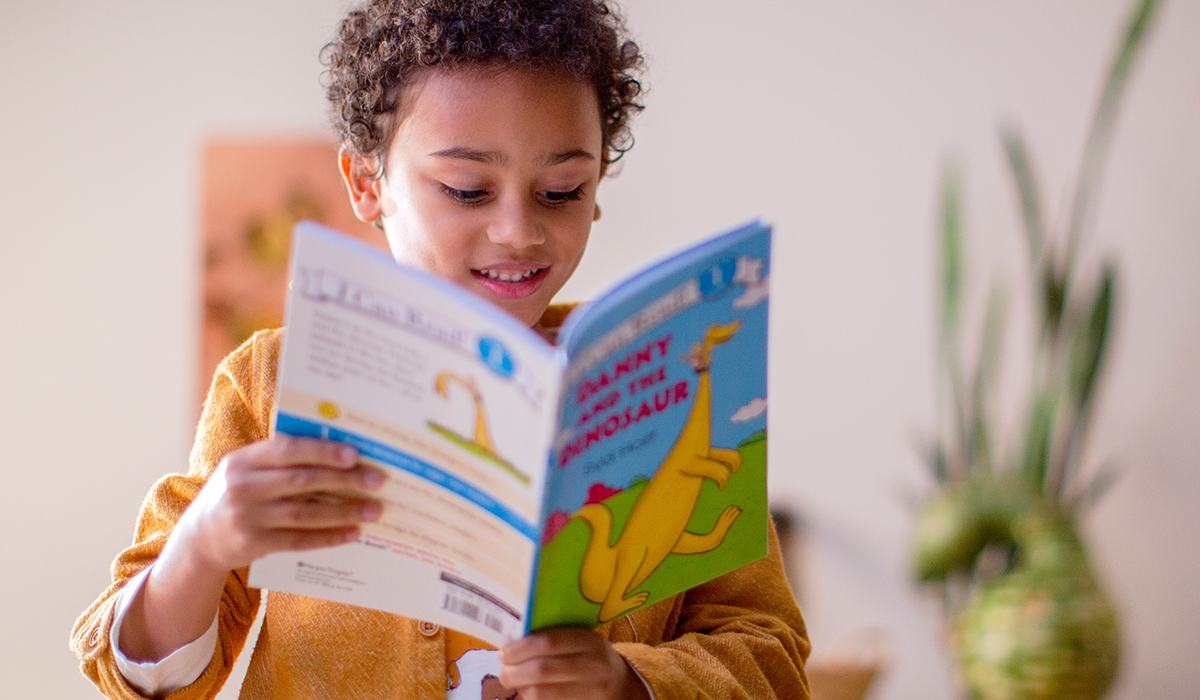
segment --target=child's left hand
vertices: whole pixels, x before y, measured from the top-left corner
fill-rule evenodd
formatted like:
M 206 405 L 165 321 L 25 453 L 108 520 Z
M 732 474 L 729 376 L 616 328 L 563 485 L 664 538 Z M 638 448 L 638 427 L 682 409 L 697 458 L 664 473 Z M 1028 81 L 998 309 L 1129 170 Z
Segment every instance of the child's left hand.
M 650 700 L 644 684 L 607 640 L 592 631 L 575 628 L 558 628 L 539 631 L 505 645 L 500 651 L 500 659 L 503 664 L 499 680 L 505 687 L 519 691 L 521 700 L 580 699 L 612 700 L 625 699 Z

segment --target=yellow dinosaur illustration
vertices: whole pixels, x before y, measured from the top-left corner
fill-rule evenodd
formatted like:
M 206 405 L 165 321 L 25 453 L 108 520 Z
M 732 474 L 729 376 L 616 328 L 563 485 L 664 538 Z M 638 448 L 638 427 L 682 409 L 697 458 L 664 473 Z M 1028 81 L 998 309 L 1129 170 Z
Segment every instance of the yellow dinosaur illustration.
M 450 384 L 453 380 L 467 389 L 473 400 L 476 414 L 473 443 L 493 454 L 496 453 L 488 428 L 488 421 L 482 395 L 477 388 L 473 377 L 464 378 L 451 372 L 441 372 L 435 378 L 435 389 L 442 398 L 449 398 Z
M 489 424 L 482 393 L 477 386 L 473 376 L 464 377 L 448 371 L 442 371 L 435 376 L 435 390 L 443 398 L 449 398 L 451 384 L 456 383 L 467 389 L 473 401 L 475 412 L 475 420 L 473 434 L 470 438 L 434 421 L 428 421 L 427 424 L 431 430 L 459 447 L 487 460 L 505 470 L 523 484 L 528 485 L 531 480 L 529 475 L 521 471 L 497 452 L 489 428 Z
M 674 445 L 637 499 L 615 545 L 609 546 L 613 515 L 603 503 L 587 504 L 572 516 L 588 522 L 592 532 L 580 572 L 580 588 L 584 598 L 601 606 L 598 621 L 604 623 L 645 604 L 650 592 L 633 593 L 670 554 L 693 554 L 711 551 L 721 544 L 742 509 L 731 505 L 722 512 L 712 530 L 705 534 L 691 533 L 685 529 L 695 509 L 704 479 L 711 479 L 722 489 L 743 461 L 738 450 L 711 446 L 711 355 L 713 347 L 730 340 L 741 326 L 741 320 L 729 324 L 709 326 L 702 342 L 695 344 L 685 360 L 699 376 L 692 408 Z

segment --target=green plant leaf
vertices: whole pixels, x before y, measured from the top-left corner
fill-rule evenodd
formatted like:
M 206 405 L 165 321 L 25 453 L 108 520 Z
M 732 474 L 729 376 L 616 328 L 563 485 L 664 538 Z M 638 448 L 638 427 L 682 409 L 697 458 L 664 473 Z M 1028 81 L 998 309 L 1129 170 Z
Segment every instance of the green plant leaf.
M 1092 395 L 1106 350 L 1111 318 L 1116 272 L 1112 262 L 1106 262 L 1085 323 L 1078 330 L 1072 350 L 1069 366 L 1069 384 L 1072 396 L 1083 413 L 1087 413 Z
M 1110 463 L 1104 463 L 1090 478 L 1073 498 L 1068 502 L 1068 509 L 1078 516 L 1084 515 L 1107 493 L 1120 477 L 1121 473 L 1116 466 Z
M 1111 140 L 1118 109 L 1134 59 L 1142 43 L 1157 5 L 1157 0 L 1142 0 L 1131 15 L 1121 43 L 1115 55 L 1096 109 L 1086 142 L 1067 226 L 1067 254 L 1068 266 L 1075 256 L 1081 234 L 1085 227 L 1096 187 L 1100 179 Z
M 975 412 L 971 419 L 971 425 L 968 437 L 968 457 L 967 465 L 969 473 L 990 472 L 993 466 L 992 453 L 992 438 L 989 423 L 985 416 Z
M 1069 351 L 1064 369 L 1065 386 L 1069 424 L 1065 425 L 1066 431 L 1056 436 L 1058 440 L 1052 451 L 1052 462 L 1047 471 L 1046 490 L 1048 496 L 1059 499 L 1070 482 L 1081 458 L 1091 416 L 1091 403 L 1095 386 L 1105 353 L 1111 317 L 1115 278 L 1115 267 L 1107 261 L 1089 307 L 1072 314 L 1072 328 Z
M 1055 257 L 1052 253 L 1047 253 L 1042 260 L 1042 267 L 1040 271 L 1040 287 L 1042 294 L 1041 305 L 1043 329 L 1043 338 L 1052 340 L 1057 337 L 1059 327 L 1064 314 L 1068 279 L 1065 273 L 1060 275 L 1056 268 Z
M 948 431 L 952 441 L 946 446 L 945 464 L 950 477 L 965 476 L 964 469 L 969 466 L 968 451 L 970 427 L 960 345 L 961 301 L 963 270 L 961 170 L 956 162 L 948 161 L 943 165 L 940 245 L 942 313 L 941 317 L 940 360 L 941 369 L 947 383 L 944 392 L 940 392 L 940 400 L 948 400 L 950 413 Z
M 1031 405 L 1026 432 L 1026 441 L 1022 467 L 1027 479 L 1036 484 L 1044 484 L 1050 457 L 1050 450 L 1054 421 L 1057 413 L 1058 401 L 1049 391 L 1042 391 L 1037 394 Z
M 970 412 L 971 418 L 971 429 L 968 452 L 968 463 L 972 469 L 979 468 L 990 470 L 996 463 L 991 440 L 991 415 L 988 402 L 998 371 L 1007 316 L 1008 296 L 1003 287 L 998 281 L 994 281 L 989 291 L 986 314 L 981 338 L 979 357 L 972 383 Z
M 1000 129 L 1000 136 L 1013 176 L 1019 198 L 1023 222 L 1029 248 L 1032 269 L 1037 269 L 1044 250 L 1046 235 L 1042 217 L 1037 184 L 1023 136 L 1017 127 L 1009 125 Z
M 943 445 L 936 443 L 931 449 L 927 455 L 927 460 L 936 481 L 939 485 L 948 483 L 949 479 L 949 472 L 946 451 Z
M 962 204 L 961 169 L 956 163 L 948 162 L 943 167 L 942 179 L 941 238 L 940 242 L 942 315 L 942 338 L 951 338 L 956 335 L 959 323 L 962 280 Z
M 913 438 L 914 447 L 922 462 L 930 468 L 930 472 L 939 488 L 948 483 L 949 479 L 949 474 L 945 444 L 921 434 L 916 434 Z

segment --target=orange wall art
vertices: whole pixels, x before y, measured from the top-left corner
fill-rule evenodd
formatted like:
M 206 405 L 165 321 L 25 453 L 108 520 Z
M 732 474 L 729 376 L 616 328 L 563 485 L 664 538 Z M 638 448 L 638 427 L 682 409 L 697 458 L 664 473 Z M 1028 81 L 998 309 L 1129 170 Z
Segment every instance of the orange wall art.
M 218 362 L 257 330 L 282 326 L 292 225 L 303 219 L 315 220 L 386 250 L 384 233 L 354 217 L 337 165 L 338 150 L 331 142 L 320 138 L 274 139 L 226 139 L 209 140 L 204 149 L 202 223 L 203 247 L 203 316 L 201 364 L 198 370 L 198 396 L 204 397 Z

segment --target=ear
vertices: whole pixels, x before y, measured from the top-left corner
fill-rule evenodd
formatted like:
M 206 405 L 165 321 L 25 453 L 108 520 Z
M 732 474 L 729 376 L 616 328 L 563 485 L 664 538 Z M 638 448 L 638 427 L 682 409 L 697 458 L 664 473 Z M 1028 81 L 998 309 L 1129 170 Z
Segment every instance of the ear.
M 339 151 L 339 167 L 356 217 L 367 223 L 374 223 L 383 213 L 380 192 L 380 182 L 374 160 L 358 154 L 351 154 L 344 148 Z

